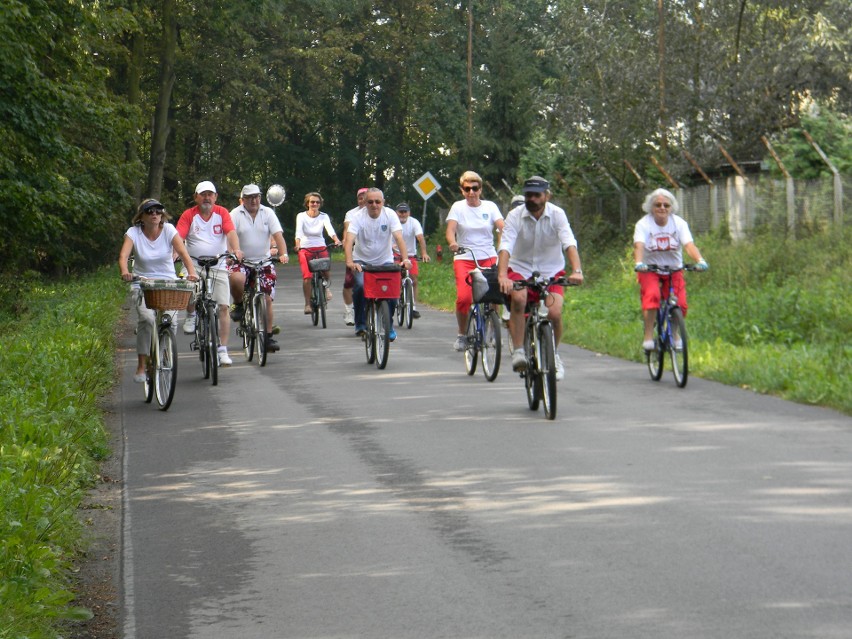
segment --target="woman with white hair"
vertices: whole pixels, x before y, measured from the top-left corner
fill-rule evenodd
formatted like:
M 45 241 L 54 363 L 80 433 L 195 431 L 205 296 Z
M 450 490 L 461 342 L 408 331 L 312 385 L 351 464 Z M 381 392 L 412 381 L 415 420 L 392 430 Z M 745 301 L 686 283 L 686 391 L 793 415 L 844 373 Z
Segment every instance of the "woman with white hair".
M 643 350 L 654 350 L 654 322 L 661 298 L 658 273 L 648 270 L 650 265 L 673 268 L 683 268 L 682 253 L 684 249 L 695 262 L 698 270 L 706 270 L 708 266 L 694 242 L 687 222 L 678 215 L 679 205 L 673 194 L 664 188 L 653 190 L 645 199 L 641 209 L 647 213 L 636 224 L 634 234 L 634 260 L 639 284 L 644 326 Z M 672 274 L 672 281 L 678 302 L 685 316 L 687 312 L 686 284 L 681 270 Z

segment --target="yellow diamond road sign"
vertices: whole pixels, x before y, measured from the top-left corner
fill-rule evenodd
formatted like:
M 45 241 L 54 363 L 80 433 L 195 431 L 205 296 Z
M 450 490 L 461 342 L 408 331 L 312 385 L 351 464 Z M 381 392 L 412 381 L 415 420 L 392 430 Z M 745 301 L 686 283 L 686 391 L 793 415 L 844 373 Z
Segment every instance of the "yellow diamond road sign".
M 412 184 L 424 200 L 427 200 L 439 190 L 441 186 L 428 170 L 425 174 Z

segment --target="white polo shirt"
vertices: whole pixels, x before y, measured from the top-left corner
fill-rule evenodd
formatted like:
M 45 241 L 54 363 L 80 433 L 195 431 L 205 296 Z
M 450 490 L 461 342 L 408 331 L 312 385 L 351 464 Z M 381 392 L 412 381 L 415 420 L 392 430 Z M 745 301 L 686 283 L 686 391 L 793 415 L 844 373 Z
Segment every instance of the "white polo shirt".
M 520 206 L 509 212 L 506 219 L 499 250 L 508 252 L 510 256 L 508 264 L 511 269 L 526 278 L 530 277 L 533 271 L 538 271 L 543 277 L 551 277 L 565 269 L 565 259 L 564 252 L 571 246 L 577 247 L 577 243 L 564 210 L 547 201 L 541 217 L 537 220 L 527 211 L 525 206 Z
M 261 205 L 254 219 L 242 204 L 232 210 L 230 214 L 239 238 L 240 247 L 246 258 L 253 260 L 259 260 L 270 256 L 270 240 L 275 233 L 283 232 L 282 227 L 273 209 Z
M 479 207 L 470 207 L 465 200 L 454 202 L 447 216 L 447 221 L 453 220 L 457 221 L 456 240 L 459 245 L 474 249 L 474 253 L 477 260 L 481 260 L 487 257 L 493 258 L 497 256 L 494 246 L 494 231 L 495 223 L 503 218 L 497 205 L 490 201 L 482 200 Z M 454 259 L 471 260 L 470 253 L 457 254 Z
M 403 224 L 401 222 L 402 236 L 407 250 L 408 256 L 413 257 L 417 255 L 418 242 L 416 238 L 419 235 L 423 235 L 423 230 L 420 222 L 409 215 L 407 222 Z
M 384 206 L 378 217 L 374 219 L 366 211 L 360 215 L 356 215 L 349 225 L 347 233 L 355 235 L 355 244 L 352 256 L 353 260 L 372 265 L 380 265 L 393 261 L 392 247 L 393 243 L 393 232 L 403 230 L 396 211 Z

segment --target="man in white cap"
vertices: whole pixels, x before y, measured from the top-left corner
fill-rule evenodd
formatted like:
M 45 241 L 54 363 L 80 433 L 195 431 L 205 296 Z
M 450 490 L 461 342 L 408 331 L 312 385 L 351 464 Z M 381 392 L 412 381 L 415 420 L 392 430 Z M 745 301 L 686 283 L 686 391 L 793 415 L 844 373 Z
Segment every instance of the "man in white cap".
M 270 246 L 272 240 L 277 248 L 279 260 L 287 264 L 289 258 L 281 224 L 276 215 L 274 210 L 261 204 L 261 190 L 257 184 L 248 184 L 242 188 L 240 196 L 240 205 L 230 211 L 240 246 L 246 258 L 253 260 L 262 260 L 270 257 Z M 231 318 L 238 322 L 242 317 L 243 310 L 242 301 L 249 269 L 241 264 L 233 264 L 230 268 L 230 282 L 231 294 L 236 304 Z M 277 278 L 273 264 L 267 264 L 260 272 L 260 289 L 267 295 L 267 326 L 271 328 L 273 324 L 272 296 Z M 270 333 L 266 335 L 266 351 L 274 352 L 279 350 L 279 346 Z
M 227 209 L 216 204 L 217 194 L 215 185 L 209 181 L 202 181 L 196 187 L 194 197 L 196 205 L 184 211 L 178 221 L 176 227 L 179 234 L 185 241 L 189 255 L 193 258 L 219 255 L 229 251 L 235 254 L 238 259 L 242 259 L 239 240 L 230 215 Z M 219 321 L 219 363 L 223 366 L 231 365 L 232 361 L 227 352 L 227 343 L 230 330 L 230 320 L 228 312 L 230 300 L 230 290 L 227 266 L 221 262 L 210 271 L 214 279 L 213 297 L 218 305 Z M 196 320 L 194 302 L 191 302 L 187 310 L 187 317 L 183 327 L 184 332 L 188 334 L 194 333 Z M 196 269 L 201 277 L 201 272 L 196 263 Z
M 524 327 L 524 311 L 528 296 L 527 288 L 513 290 L 513 280 L 528 279 L 535 270 L 543 277 L 556 277 L 565 274 L 566 257 L 572 268 L 567 279 L 574 284 L 581 284 L 583 280 L 582 269 L 576 241 L 564 210 L 548 201 L 549 183 L 542 177 L 534 176 L 523 183 L 524 205 L 512 209 L 507 216 L 498 251 L 498 278 L 502 293 L 511 296 L 509 330 L 512 341 L 512 366 L 515 371 L 525 370 L 527 366 L 523 345 Z M 558 349 L 562 334 L 563 287 L 555 285 L 549 288 L 552 302 L 547 311 L 554 329 L 554 350 Z M 561 381 L 564 376 L 564 368 L 557 351 L 555 355 L 556 380 Z

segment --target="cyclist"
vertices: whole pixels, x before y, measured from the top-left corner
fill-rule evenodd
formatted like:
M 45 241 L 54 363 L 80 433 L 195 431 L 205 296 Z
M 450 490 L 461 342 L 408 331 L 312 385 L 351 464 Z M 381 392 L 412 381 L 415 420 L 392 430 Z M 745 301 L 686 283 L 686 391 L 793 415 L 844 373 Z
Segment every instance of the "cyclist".
M 524 329 L 524 312 L 528 297 L 527 289 L 513 290 L 513 281 L 527 279 L 537 270 L 543 278 L 557 277 L 565 274 L 565 258 L 567 257 L 572 271 L 568 278 L 572 283 L 579 284 L 583 282 L 582 267 L 576 241 L 564 210 L 549 202 L 549 183 L 541 177 L 533 176 L 524 182 L 523 191 L 525 199 L 524 206 L 518 206 L 508 214 L 499 248 L 498 277 L 502 293 L 511 296 L 509 330 L 512 341 L 512 366 L 515 371 L 525 370 L 527 363 L 523 347 Z M 548 310 L 548 317 L 553 325 L 556 378 L 558 382 L 564 378 L 564 367 L 557 351 L 563 331 L 562 319 L 563 287 L 555 285 L 549 288 L 551 304 Z M 535 303 L 539 299 L 531 291 L 529 301 Z
M 274 243 L 280 261 L 287 263 L 289 259 L 281 225 L 274 210 L 261 204 L 261 191 L 257 184 L 248 184 L 242 188 L 240 196 L 241 204 L 230 212 L 239 240 L 240 245 L 246 257 L 251 260 L 261 260 L 271 256 L 270 243 Z M 230 284 L 231 294 L 235 302 L 234 309 L 231 313 L 231 319 L 238 322 L 242 319 L 244 310 L 242 300 L 250 269 L 238 262 L 230 266 Z M 272 300 L 277 278 L 273 264 L 267 264 L 261 269 L 259 285 L 260 289 L 267 297 L 267 326 L 273 326 Z M 266 350 L 272 352 L 279 351 L 279 345 L 270 333 L 266 335 Z
M 451 251 L 456 252 L 460 245 L 473 249 L 475 258 L 481 266 L 488 267 L 496 263 L 497 253 L 494 247 L 494 231 L 501 232 L 504 224 L 503 216 L 495 203 L 481 199 L 482 179 L 475 171 L 466 171 L 461 176 L 459 182 L 464 200 L 455 202 L 451 207 L 447 216 L 446 240 Z M 457 291 L 455 310 L 458 328 L 458 334 L 453 346 L 456 351 L 464 351 L 466 342 L 465 334 L 468 314 L 472 301 L 472 288 L 465 282 L 469 273 L 477 264 L 467 255 L 461 254 L 454 257 L 454 270 Z
M 418 264 L 416 256 L 416 247 L 420 246 L 420 259 L 424 262 L 430 261 L 426 246 L 422 226 L 418 220 L 410 216 L 410 206 L 406 203 L 401 203 L 396 206 L 396 210 L 402 229 L 402 233 L 405 244 L 410 250 L 412 254 L 410 258 L 411 264 L 409 275 L 412 281 L 414 294 L 412 316 L 415 320 L 420 317 L 420 313 L 416 309 Z M 397 261 L 399 254 L 399 248 L 394 246 L 394 256 Z
M 654 325 L 661 298 L 658 273 L 648 271 L 648 265 L 678 268 L 683 267 L 682 254 L 683 249 L 695 261 L 697 270 L 706 270 L 708 266 L 694 242 L 687 222 L 678 215 L 679 203 L 673 194 L 665 189 L 659 188 L 647 195 L 641 207 L 646 214 L 636 223 L 634 233 L 634 251 L 635 269 L 640 287 L 640 294 L 644 325 L 643 350 L 649 351 L 654 349 Z M 681 270 L 671 274 L 673 288 L 683 315 L 687 315 L 687 300 L 685 279 Z M 675 337 L 675 348 L 679 347 L 680 338 Z
M 126 232 L 119 256 L 119 266 L 122 279 L 131 282 L 134 275 L 151 279 L 176 279 L 173 251 L 178 255 L 187 267 L 189 281 L 197 281 L 197 274 L 184 244 L 181 240 L 176 229 L 169 221 L 170 217 L 161 203 L 154 199 L 146 199 L 139 206 L 131 222 L 132 226 Z M 143 294 L 138 284 L 134 284 L 132 288 L 137 315 L 137 348 L 138 362 L 133 382 L 145 383 L 146 379 L 145 369 L 151 343 L 151 335 L 154 330 L 155 312 L 146 307 Z M 132 251 L 134 255 L 134 273 L 128 271 L 128 261 Z
M 342 293 L 344 305 L 344 323 L 348 326 L 354 326 L 354 309 L 352 292 L 352 288 L 354 284 L 354 278 L 351 270 L 346 267 Z M 349 210 L 345 215 L 343 226 L 343 238 L 345 239 L 348 227 L 354 216 L 364 209 L 366 202 L 367 187 L 358 189 L 356 196 L 357 198 L 357 206 Z
M 218 255 L 229 251 L 242 259 L 238 236 L 236 232 L 228 210 L 216 204 L 217 194 L 215 185 L 210 181 L 201 181 L 196 187 L 194 197 L 196 205 L 184 211 L 179 219 L 176 227 L 179 234 L 185 242 L 189 256 L 193 258 Z M 227 345 L 230 328 L 229 308 L 230 298 L 230 290 L 227 266 L 222 264 L 210 270 L 214 282 L 213 297 L 218 306 L 219 318 L 219 343 L 218 354 L 220 366 L 230 366 L 232 361 L 227 352 Z M 182 331 L 187 334 L 194 334 L 196 321 L 194 301 L 190 301 Z
M 347 268 L 352 269 L 354 281 L 353 295 L 356 335 L 363 336 L 366 329 L 366 306 L 364 292 L 364 280 L 362 265 L 385 265 L 394 263 L 392 247 L 394 240 L 400 252 L 403 266 L 411 268 L 399 218 L 393 209 L 384 206 L 384 194 L 379 188 L 369 188 L 366 194 L 366 207 L 363 213 L 355 216 L 348 227 L 344 243 L 344 249 Z M 394 314 L 397 300 L 389 300 L 390 316 Z M 390 341 L 396 340 L 396 331 L 391 326 L 390 333 Z
M 312 273 L 309 268 L 308 260 L 329 256 L 324 238 L 323 231 L 330 237 L 336 246 L 342 245 L 334 230 L 329 216 L 320 210 L 324 200 L 318 192 L 310 192 L 304 196 L 305 211 L 299 213 L 296 218 L 295 246 L 298 251 L 303 280 L 303 290 L 305 301 L 304 313 L 309 315 L 312 311 L 310 303 Z M 330 271 L 324 271 L 323 276 L 330 287 Z M 330 289 L 326 287 L 326 299 L 330 300 L 332 296 Z

